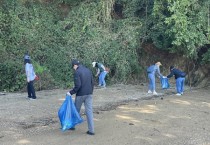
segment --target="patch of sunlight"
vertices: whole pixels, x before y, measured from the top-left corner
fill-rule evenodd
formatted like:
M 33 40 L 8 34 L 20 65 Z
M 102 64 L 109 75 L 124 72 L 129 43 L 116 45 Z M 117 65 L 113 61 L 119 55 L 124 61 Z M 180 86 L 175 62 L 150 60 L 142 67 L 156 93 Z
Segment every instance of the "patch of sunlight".
M 134 120 L 134 118 L 132 117 L 127 116 L 123 115 L 117 115 L 115 116 L 121 119 Z
M 153 141 L 153 139 L 148 137 L 138 136 L 133 137 L 136 139 L 142 139 L 148 141 Z
M 208 107 L 210 107 L 210 103 L 205 102 L 201 102 Z
M 131 107 L 125 106 L 122 106 L 118 107 L 118 108 L 126 110 L 135 110 L 139 108 L 135 107 Z
M 176 136 L 171 134 L 162 134 L 165 136 L 171 138 L 176 138 Z
M 143 109 L 137 112 L 142 113 L 149 113 L 147 114 L 151 113 L 153 113 L 157 112 L 153 110 Z
M 131 117 L 124 115 L 116 115 L 116 117 L 122 120 L 128 120 L 129 122 L 136 123 L 140 123 L 141 121 L 138 120 L 132 117 Z M 135 124 L 135 125 L 136 125 L 137 124 Z
M 131 120 L 131 121 L 136 123 L 140 123 L 140 121 L 138 120 Z
M 20 140 L 16 143 L 21 144 L 26 144 L 30 143 L 30 141 L 25 139 L 21 139 L 23 140 Z
M 170 101 L 173 103 L 187 105 L 191 105 L 191 103 L 190 102 L 177 99 Z
M 140 113 L 154 113 L 159 110 L 155 105 L 148 105 L 144 107 L 137 111 Z
M 119 107 L 120 109 L 124 109 L 123 112 L 131 112 L 132 110 L 132 112 L 147 113 L 154 113 L 159 110 L 155 105 L 147 105 L 143 107 L 136 107 L 134 108 L 126 106 L 121 106 Z
M 92 120 L 96 121 L 100 121 L 100 119 L 93 118 L 95 119 Z
M 191 117 L 187 116 L 171 116 L 169 115 L 170 118 L 177 119 L 191 119 Z
M 156 106 L 154 105 L 147 105 L 146 107 L 150 109 L 158 110 Z
M 61 98 L 57 100 L 61 101 L 64 101 L 66 99 L 64 98 Z

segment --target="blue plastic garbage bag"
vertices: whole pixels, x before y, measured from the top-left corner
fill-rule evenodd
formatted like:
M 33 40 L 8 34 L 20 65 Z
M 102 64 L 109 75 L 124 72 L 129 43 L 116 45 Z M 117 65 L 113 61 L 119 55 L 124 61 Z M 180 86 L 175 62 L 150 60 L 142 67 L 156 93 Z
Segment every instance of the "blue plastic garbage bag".
M 62 132 L 63 131 L 67 130 L 73 127 L 78 124 L 83 122 L 83 120 L 77 111 L 75 106 L 74 104 L 71 96 L 66 96 L 66 98 L 62 105 L 61 106 L 58 112 L 58 117 L 59 117 L 62 128 Z
M 161 85 L 162 89 L 166 89 L 170 88 L 170 84 L 169 83 L 168 78 L 162 78 L 164 77 L 160 78 Z

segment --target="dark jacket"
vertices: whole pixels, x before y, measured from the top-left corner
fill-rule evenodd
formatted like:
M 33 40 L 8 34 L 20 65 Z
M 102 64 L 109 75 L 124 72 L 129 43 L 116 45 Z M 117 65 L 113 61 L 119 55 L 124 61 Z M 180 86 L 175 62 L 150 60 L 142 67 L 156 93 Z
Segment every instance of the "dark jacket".
M 75 70 L 74 77 L 74 85 L 75 85 L 73 89 L 70 92 L 71 96 L 72 95 L 76 93 L 76 96 L 81 96 L 93 94 L 93 92 L 94 82 L 92 73 L 89 69 L 82 65 L 79 65 L 77 69 Z
M 103 64 L 99 63 L 97 63 L 96 68 L 98 68 L 100 71 L 100 73 L 105 71 Z
M 175 76 L 175 79 L 182 77 L 184 77 L 183 74 L 185 72 L 183 72 L 178 69 L 175 68 L 171 70 L 171 73 L 166 77 L 168 78 L 172 78 L 170 77 Z

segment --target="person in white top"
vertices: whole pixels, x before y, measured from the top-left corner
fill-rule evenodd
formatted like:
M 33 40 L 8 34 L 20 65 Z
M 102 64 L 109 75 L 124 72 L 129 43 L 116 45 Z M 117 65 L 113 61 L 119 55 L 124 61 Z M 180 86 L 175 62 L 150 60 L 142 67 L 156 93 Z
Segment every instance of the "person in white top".
M 30 56 L 26 54 L 24 57 L 25 71 L 26 72 L 27 84 L 28 97 L 31 101 L 32 100 L 36 99 L 36 95 L 35 90 L 33 85 L 34 79 L 35 81 L 36 74 L 35 74 L 33 66 L 30 59 Z

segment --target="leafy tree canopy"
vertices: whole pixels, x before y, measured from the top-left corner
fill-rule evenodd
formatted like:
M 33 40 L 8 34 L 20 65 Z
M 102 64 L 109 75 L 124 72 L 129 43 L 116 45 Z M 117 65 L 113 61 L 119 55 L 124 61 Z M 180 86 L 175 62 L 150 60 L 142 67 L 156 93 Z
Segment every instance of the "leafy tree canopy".
M 197 59 L 198 56 L 206 63 L 210 63 L 209 39 L 210 41 L 210 15 L 209 0 L 133 0 L 1 0 L 0 6 L 0 90 L 8 90 L 13 91 L 22 89 L 25 85 L 25 78 L 23 62 L 23 56 L 27 51 L 30 54 L 37 73 L 43 78 L 43 88 L 49 88 L 50 86 L 68 87 L 72 85 L 72 72 L 69 66 L 71 58 L 78 58 L 87 66 L 91 68 L 91 61 L 99 61 L 110 67 L 111 71 L 108 78 L 108 82 L 127 82 L 134 79 L 140 79 L 144 71 L 144 66 L 139 65 L 139 59 L 146 53 L 143 53 L 142 44 L 147 43 L 151 43 L 155 45 L 157 49 L 167 52 L 180 54 L 191 59 Z M 198 54 L 205 45 L 206 49 L 202 49 L 202 56 Z

